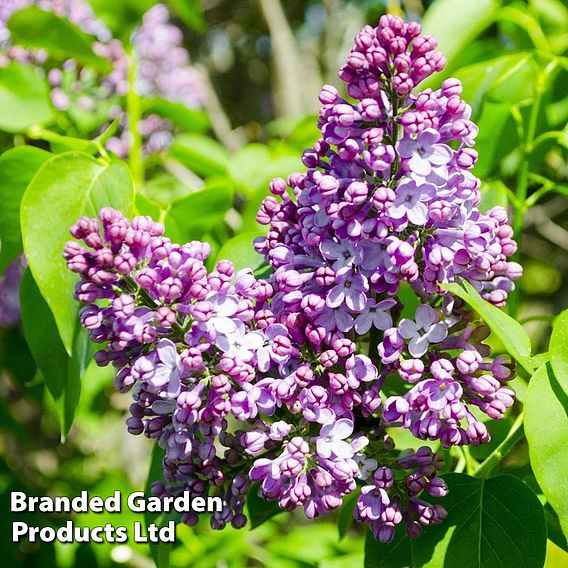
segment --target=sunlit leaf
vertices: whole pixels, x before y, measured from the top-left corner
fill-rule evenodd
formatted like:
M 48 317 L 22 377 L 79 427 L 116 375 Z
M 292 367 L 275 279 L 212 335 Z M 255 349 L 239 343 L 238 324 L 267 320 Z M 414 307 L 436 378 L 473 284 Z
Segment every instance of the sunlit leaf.
M 102 163 L 87 154 L 70 152 L 55 156 L 44 163 L 29 185 L 22 200 L 21 213 L 21 222 L 24 250 L 35 281 L 53 314 L 66 351 L 71 355 L 73 342 L 76 332 L 78 303 L 72 298 L 77 277 L 67 269 L 62 254 L 64 245 L 70 238 L 68 230 L 82 215 L 96 217 L 101 207 L 111 206 L 129 216 L 133 205 L 134 194 L 132 182 L 127 167 L 121 162 Z
M 568 310 L 565 310 L 555 319 L 549 347 L 550 355 L 550 359 L 554 373 L 558 381 L 566 393 L 568 393 Z
M 68 20 L 59 16 L 52 12 L 42 10 L 35 6 L 31 6 L 15 12 L 8 21 L 8 27 L 13 43 L 29 48 L 44 49 L 53 57 L 62 60 L 72 58 L 78 62 L 95 67 L 104 72 L 112 70 L 110 62 L 96 54 L 92 49 L 93 37 L 86 34 L 79 28 Z
M 502 475 L 488 479 L 477 479 L 463 474 L 451 473 L 444 476 L 449 488 L 448 496 L 435 500 L 446 508 L 448 515 L 443 523 L 425 528 L 421 537 L 411 542 L 413 565 L 425 568 L 489 568 L 515 566 L 527 568 L 542 568 L 545 559 L 547 538 L 543 507 L 534 492 L 518 478 L 510 475 Z
M 22 250 L 22 245 L 20 225 L 20 203 L 23 195 L 30 181 L 39 168 L 51 155 L 46 151 L 30 146 L 18 146 L 7 151 L 0 156 L 0 264 L 0 275 Z
M 557 514 L 565 535 L 568 535 L 568 479 L 566 475 L 568 468 L 568 406 L 568 396 L 562 387 L 549 362 L 539 368 L 530 381 L 525 402 L 525 430 L 529 446 L 531 467 L 540 487 Z
M 473 2 L 469 0 L 436 0 L 426 12 L 422 21 L 423 31 L 432 35 L 437 38 L 440 51 L 445 55 L 451 68 L 453 59 L 457 57 L 463 49 L 467 47 L 476 36 L 492 23 L 497 8 L 500 4 L 500 0 L 477 0 Z M 429 85 L 439 81 L 439 76 L 430 77 Z
M 206 136 L 198 134 L 183 134 L 175 137 L 170 150 L 171 155 L 182 163 L 189 169 L 197 174 L 202 176 L 225 175 L 229 164 L 230 157 L 228 151 L 220 144 L 214 140 Z
M 200 238 L 207 233 L 217 224 L 221 222 L 232 205 L 233 195 L 232 188 L 225 183 L 219 183 L 213 184 L 173 202 L 165 218 L 166 232 L 173 240 L 181 243 Z
M 0 130 L 11 132 L 22 132 L 34 125 L 48 122 L 52 120 L 52 111 L 50 103 L 48 86 L 46 81 L 34 66 L 11 62 L 0 68 L 0 109 Z
M 511 356 L 521 364 L 530 375 L 534 370 L 534 365 L 531 359 L 531 345 L 529 336 L 520 324 L 503 311 L 484 300 L 470 283 L 466 281 L 458 283 L 443 284 L 442 287 L 465 301 L 477 312 L 502 343 Z
M 246 232 L 238 235 L 227 241 L 221 248 L 217 254 L 217 260 L 227 259 L 234 263 L 235 267 L 235 271 L 245 268 L 250 268 L 255 272 L 263 263 L 264 259 L 260 254 L 256 252 L 253 246 L 253 239 L 260 235 L 255 232 Z

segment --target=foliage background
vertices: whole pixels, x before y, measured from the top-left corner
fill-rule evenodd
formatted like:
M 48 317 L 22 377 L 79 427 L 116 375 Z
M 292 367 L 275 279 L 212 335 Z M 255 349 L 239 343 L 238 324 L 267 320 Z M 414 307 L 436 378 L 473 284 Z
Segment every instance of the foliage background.
M 484 207 L 503 204 L 512 210 L 525 273 L 509 309 L 529 331 L 535 352 L 547 351 L 553 318 L 568 306 L 568 161 L 568 97 L 568 2 L 564 0 L 465 0 L 407 1 L 203 0 L 202 4 L 171 0 L 170 7 L 184 31 L 184 43 L 207 78 L 206 110 L 192 118 L 203 127 L 182 129 L 168 152 L 142 163 L 130 156 L 138 192 L 137 209 L 164 219 L 173 238 L 202 238 L 212 241 L 215 254 L 234 257 L 241 265 L 258 262 L 245 246 L 261 229 L 253 219 L 269 179 L 301 168 L 300 152 L 316 138 L 315 117 L 319 87 L 326 81 L 338 86 L 337 72 L 357 30 L 386 11 L 422 21 L 426 30 L 436 35 L 449 63 L 443 76 L 429 80 L 433 88 L 449 73 L 460 78 L 480 129 L 476 174 L 484 180 Z M 0 329 L 0 554 L 2 565 L 41 566 L 153 566 L 147 545 L 12 545 L 8 499 L 10 490 L 21 489 L 32 495 L 59 494 L 74 495 L 84 489 L 101 496 L 119 489 L 126 494 L 144 487 L 151 459 L 152 442 L 128 435 L 123 422 L 129 398 L 112 390 L 112 371 L 90 365 L 82 380 L 82 391 L 73 426 L 62 444 L 57 409 L 34 362 L 20 327 Z M 301 514 L 275 516 L 254 530 L 210 532 L 205 519 L 194 529 L 178 526 L 178 544 L 170 553 L 169 566 L 230 567 L 250 566 L 339 568 L 364 565 L 364 529 L 354 526 L 343 540 L 338 539 L 337 516 L 308 523 Z M 73 148 L 74 141 L 64 137 L 87 138 L 88 132 L 45 125 L 63 139 L 32 130 L 7 127 L 5 118 L 0 121 L 2 151 L 26 143 L 56 152 Z M 125 42 L 152 0 L 90 0 L 94 11 Z M 540 493 L 530 467 L 527 443 L 523 438 L 497 469 L 520 477 Z M 568 566 L 565 540 L 550 527 L 546 568 Z M 83 515 L 76 521 L 86 524 L 129 524 L 143 516 L 125 512 L 120 516 Z M 30 522 L 58 525 L 66 520 L 65 516 L 35 517 Z M 10 161 L 0 159 L 2 189 L 8 185 Z M 498 442 L 511 424 L 494 425 L 493 437 Z M 473 450 L 473 459 L 484 460 L 490 449 Z M 0 76 L 0 97 L 5 95 L 7 78 Z M 28 93 L 11 86 L 25 102 Z M 527 383 L 516 384 L 522 398 Z M 23 293 L 34 295 L 33 283 Z

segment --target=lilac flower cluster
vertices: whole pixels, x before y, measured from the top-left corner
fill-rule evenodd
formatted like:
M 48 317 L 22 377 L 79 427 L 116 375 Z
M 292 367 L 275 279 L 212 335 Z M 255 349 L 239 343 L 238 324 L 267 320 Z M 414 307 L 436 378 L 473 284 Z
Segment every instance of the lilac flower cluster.
M 407 471 L 408 475 L 384 489 L 394 496 L 389 506 L 372 502 L 375 492 L 366 496 L 369 509 L 361 508 L 360 519 L 370 522 L 379 538 L 387 541 L 394 534 L 389 529 L 404 518 L 408 524 L 432 522 L 443 515 L 417 498 L 422 489 L 446 487 L 436 473 L 436 458 L 426 447 L 399 464 L 388 457 L 393 445 L 381 426 L 365 432 L 375 439 L 373 456 L 366 453 L 370 438 L 356 425 L 358 418 L 375 415 L 380 405 L 380 384 L 376 367 L 366 355 L 355 353 L 355 343 L 339 336 L 331 348 L 316 352 L 310 345 L 297 342 L 297 326 L 289 327 L 276 319 L 272 284 L 243 269 L 235 274 L 232 262 L 221 260 L 211 272 L 204 267 L 210 246 L 196 241 L 180 246 L 163 237 L 163 226 L 147 217 L 135 217 L 130 224 L 117 210 L 101 209 L 99 219 L 80 218 L 70 233 L 84 245 L 72 240 L 64 248 L 68 268 L 81 276 L 74 297 L 85 304 L 79 318 L 93 341 L 105 346 L 94 355 L 98 365 L 113 364 L 118 370 L 114 384 L 122 392 L 132 391 L 133 401 L 127 423 L 130 432 L 155 439 L 165 451 L 163 480 L 153 484 L 154 494 L 166 496 L 189 490 L 193 496 L 219 495 L 227 507 L 212 517 L 212 527 L 221 529 L 228 523 L 240 528 L 247 522 L 243 509 L 251 482 L 257 482 L 262 497 L 276 500 L 285 511 L 301 506 L 310 519 L 340 507 L 345 496 L 377 469 L 377 459 Z M 198 519 L 189 513 L 182 520 L 191 525 Z M 422 488 L 408 485 L 418 474 Z
M 0 65 L 12 60 L 44 65 L 47 55 L 41 50 L 27 50 L 9 43 L 9 33 L 6 24 L 10 16 L 17 10 L 33 5 L 66 18 L 86 32 L 97 38 L 93 45 L 94 51 L 111 64 L 111 71 L 101 77 L 94 69 L 79 67 L 74 60 L 66 61 L 62 68 L 51 68 L 48 73 L 52 102 L 55 108 L 68 114 L 70 119 L 89 134 L 124 113 L 124 99 L 129 89 L 128 76 L 128 57 L 120 41 L 112 38 L 110 30 L 97 18 L 86 0 L 12 0 L 0 6 L 0 45 L 5 53 L 0 58 Z M 201 107 L 205 97 L 205 85 L 199 72 L 190 64 L 189 55 L 182 45 L 183 36 L 181 30 L 169 22 L 169 12 L 165 6 L 157 3 L 146 13 L 139 29 L 134 33 L 132 38 L 138 69 L 136 89 L 141 96 L 158 97 L 193 108 Z M 171 122 L 153 114 L 141 118 L 139 129 L 144 141 L 144 153 L 149 154 L 160 152 L 168 148 L 172 138 L 173 126 Z M 129 150 L 128 118 L 125 114 L 121 124 L 121 133 L 107 142 L 108 149 L 125 158 Z
M 193 495 L 220 495 L 227 506 L 211 518 L 213 528 L 245 525 L 244 504 L 250 486 L 286 511 L 301 507 L 309 519 L 340 508 L 346 495 L 358 491 L 354 518 L 369 525 L 378 540 L 389 542 L 402 522 L 411 538 L 419 535 L 423 526 L 443 521 L 445 510 L 426 499 L 445 495 L 448 489 L 439 473 L 443 461 L 427 447 L 400 452 L 394 448 L 389 428 L 405 427 L 418 438 L 438 441 L 443 446 L 484 443 L 490 438 L 480 413 L 499 419 L 513 402 L 514 393 L 506 384 L 513 375 L 513 363 L 505 357 L 492 358 L 484 340 L 489 333 L 476 314 L 440 286 L 466 277 L 489 302 L 502 306 L 522 268 L 508 259 L 516 250 L 503 208 L 479 213 L 479 181 L 470 173 L 477 157 L 472 147 L 477 130 L 455 80 L 446 80 L 438 91 L 413 92 L 417 84 L 444 65 L 432 38 L 420 35 L 420 27 L 386 15 L 375 29 L 365 26 L 339 75 L 347 82 L 348 99 L 327 85 L 321 92 L 320 139 L 303 157 L 308 172 L 274 180 L 256 218 L 270 230 L 254 244 L 273 270 L 269 281 L 256 278 L 248 268 L 235 273 L 231 262 L 222 260 L 209 272 L 204 264 L 210 248 L 204 243 L 173 244 L 163 236 L 164 228 L 147 217 L 135 217 L 130 224 L 117 210 L 102 209 L 98 219 L 81 218 L 70 233 L 85 243 L 68 242 L 64 253 L 69 269 L 80 275 L 75 298 L 86 304 L 79 314 L 93 341 L 106 345 L 95 356 L 100 365 L 111 363 L 117 368 L 116 387 L 133 393 L 128 431 L 156 439 L 165 452 L 164 479 L 153 484 L 155 494 L 165 496 L 188 490 Z M 193 525 L 198 518 L 188 513 L 182 521 Z M 385 381 L 395 396 L 382 397 Z
M 456 79 L 447 79 L 438 90 L 415 91 L 420 82 L 445 65 L 432 37 L 420 34 L 420 26 L 384 15 L 376 28 L 365 26 L 355 38 L 355 44 L 339 74 L 347 84 L 347 99 L 333 87 L 325 85 L 319 97 L 322 104 L 318 124 L 322 137 L 302 155 L 307 172 L 274 179 L 269 186 L 273 196 L 265 198 L 256 219 L 269 227 L 268 236 L 257 239 L 255 246 L 274 270 L 272 309 L 297 342 L 319 354 L 331 380 L 327 390 L 353 396 L 352 385 L 337 354 L 339 345 L 367 344 L 370 361 L 379 360 L 378 379 L 369 384 L 378 389 L 386 379 L 400 394 L 387 398 L 379 413 L 387 426 L 408 428 L 419 439 L 439 440 L 442 446 L 486 443 L 490 438 L 479 411 L 498 420 L 514 402 L 514 392 L 506 384 L 514 375 L 512 362 L 504 356 L 491 360 L 488 347 L 482 343 L 489 333 L 476 314 L 444 290 L 442 284 L 467 279 L 486 300 L 501 308 L 523 269 L 509 258 L 517 251 L 505 210 L 497 206 L 484 214 L 479 211 L 479 181 L 471 172 L 478 155 L 472 147 L 478 130 L 470 118 L 472 109 L 460 98 L 461 86 Z M 365 504 L 367 492 L 381 499 L 385 512 L 391 502 L 384 495 L 389 483 L 379 481 L 358 499 L 358 518 L 370 522 Z M 387 538 L 391 531 L 371 524 L 378 538 Z M 405 298 L 414 297 L 415 309 L 401 304 L 401 285 Z M 363 416 L 379 412 L 379 398 L 371 413 L 363 406 Z M 372 438 L 367 453 L 374 454 Z M 409 534 L 416 530 L 407 522 Z

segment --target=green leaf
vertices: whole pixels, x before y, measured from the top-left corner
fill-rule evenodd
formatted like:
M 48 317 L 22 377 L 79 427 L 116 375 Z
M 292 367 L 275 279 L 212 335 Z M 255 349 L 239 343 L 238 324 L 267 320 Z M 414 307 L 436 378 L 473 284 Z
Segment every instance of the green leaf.
M 549 503 L 545 503 L 544 507 L 547 526 L 548 538 L 564 551 L 568 552 L 568 544 L 557 515 Z
M 484 300 L 470 283 L 466 281 L 458 283 L 441 284 L 443 288 L 462 299 L 476 311 L 502 343 L 510 355 L 531 375 L 534 370 L 534 365 L 531 358 L 531 345 L 529 336 L 521 325 L 503 311 Z
M 353 523 L 354 519 L 353 515 L 357 500 L 360 494 L 360 491 L 355 491 L 344 498 L 344 501 L 338 515 L 338 524 L 339 540 L 341 541 L 348 533 Z
M 260 483 L 253 483 L 250 488 L 248 493 L 247 500 L 248 516 L 250 521 L 251 529 L 256 528 L 277 514 L 278 514 L 284 511 L 279 508 L 277 501 L 267 501 L 259 496 Z
M 171 121 L 177 127 L 187 133 L 201 133 L 208 129 L 210 125 L 209 117 L 204 111 L 190 108 L 183 104 L 158 98 L 148 99 L 142 98 L 143 111 L 156 114 Z
M 88 336 L 85 330 L 78 330 L 75 340 L 73 357 L 69 357 L 57 332 L 57 328 L 52 314 L 31 275 L 30 270 L 25 271 L 20 290 L 21 313 L 25 337 L 35 361 L 45 380 L 46 386 L 54 400 L 60 420 L 60 425 L 63 436 L 67 434 L 73 422 L 76 408 L 79 402 L 81 387 L 81 378 L 85 371 L 91 354 Z
M 411 541 L 406 535 L 403 527 L 400 524 L 396 529 L 396 534 L 394 540 L 388 544 L 382 543 L 375 539 L 371 531 L 367 531 L 365 543 L 365 555 L 364 568 L 409 568 L 413 566 L 411 555 Z
M 506 185 L 500 180 L 493 180 L 482 184 L 480 194 L 481 192 L 481 201 L 479 205 L 479 209 L 484 212 L 496 206 L 507 207 L 508 203 L 508 191 Z
M 502 475 L 488 479 L 477 479 L 463 474 L 451 473 L 444 476 L 449 488 L 448 496 L 435 501 L 446 508 L 448 515 L 442 524 L 425 528 L 421 537 L 412 542 L 412 553 L 413 565 L 425 568 L 484 568 L 507 567 L 542 568 L 545 559 L 547 534 L 543 508 L 538 498 L 531 489 L 518 478 L 510 475 Z
M 201 4 L 200 0 L 167 0 L 167 4 L 184 23 L 191 29 L 195 31 L 202 31 L 205 29 L 206 25 L 202 12 Z
M 157 2 L 154 0 L 120 0 L 120 3 L 115 0 L 88 0 L 96 16 L 111 30 L 113 37 L 123 39 L 125 43 L 129 41 L 133 29 L 139 25 L 143 15 Z
M 535 91 L 536 79 L 539 73 L 539 69 L 532 55 L 525 55 L 505 70 L 501 72 L 488 90 L 488 97 L 493 101 L 511 104 L 525 104 L 534 98 Z
M 229 163 L 229 174 L 240 190 L 251 198 L 254 194 L 254 190 L 260 190 L 267 194 L 268 184 L 272 178 L 278 176 L 286 178 L 291 172 L 305 169 L 298 157 L 298 152 L 292 152 L 290 148 L 282 144 L 270 148 L 263 144 L 253 143 L 245 146 L 233 155 Z
M 69 229 L 83 214 L 94 218 L 102 207 L 111 206 L 129 215 L 133 206 L 134 190 L 128 168 L 121 162 L 101 162 L 86 154 L 71 152 L 55 156 L 45 162 L 30 183 L 22 199 L 21 222 L 24 250 L 35 281 L 53 313 L 65 349 L 71 354 L 76 331 L 78 304 L 72 297 L 77 277 L 67 269 L 62 254 L 64 245 L 70 238 Z
M 422 21 L 423 32 L 431 34 L 438 40 L 439 50 L 444 54 L 448 61 L 448 67 L 451 71 L 453 62 L 478 34 L 491 24 L 494 19 L 496 9 L 501 2 L 497 0 L 477 0 L 473 3 L 469 0 L 436 0 L 426 12 Z M 440 80 L 434 77 L 427 81 L 428 86 Z
M 511 153 L 518 145 L 518 132 L 510 110 L 510 106 L 505 103 L 498 103 L 487 101 L 482 106 L 481 114 L 477 122 L 479 129 L 479 134 L 476 140 L 476 150 L 480 153 L 473 172 L 482 179 L 486 178 L 494 172 L 503 158 Z M 501 189 L 505 189 L 503 184 L 499 179 L 489 182 L 490 186 L 500 185 Z M 483 201 L 484 196 L 482 187 L 482 211 L 486 210 Z
M 221 144 L 206 136 L 198 134 L 183 134 L 174 138 L 170 151 L 171 155 L 192 171 L 199 175 L 207 177 L 217 175 L 226 175 L 230 157 L 229 153 Z
M 163 460 L 165 452 L 158 444 L 154 444 L 150 464 L 149 470 L 145 486 L 145 494 L 146 498 L 152 496 L 151 486 L 153 482 L 158 481 L 163 479 Z M 151 555 L 158 568 L 166 568 L 169 564 L 169 558 L 172 548 L 172 544 L 168 543 L 154 543 L 149 543 Z M 144 516 L 144 520 L 146 528 L 153 523 L 159 524 L 160 513 L 145 511 Z
M 568 468 L 568 406 L 568 397 L 555 374 L 551 364 L 547 363 L 539 368 L 530 380 L 525 403 L 525 421 L 524 426 L 529 447 L 531 467 L 541 489 L 558 516 L 564 534 L 568 536 L 568 479 L 566 475 Z
M 45 79 L 34 66 L 11 62 L 0 68 L 0 107 L 2 111 L 0 115 L 0 129 L 9 132 L 22 132 L 34 125 L 51 121 L 53 116 L 50 102 L 48 85 Z
M 14 12 L 8 21 L 7 26 L 10 32 L 13 43 L 28 48 L 44 49 L 53 57 L 59 60 L 65 60 L 71 58 L 82 64 L 93 66 L 103 72 L 109 72 L 112 66 L 109 61 L 97 55 L 93 50 L 91 45 L 95 38 L 84 33 L 81 29 L 64 18 L 58 16 L 52 12 L 44 11 L 34 6 Z
M 18 146 L 3 153 L 0 157 L 0 201 L 1 205 L 0 210 L 0 275 L 5 269 L 22 251 L 22 244 L 20 226 L 20 205 L 22 197 L 33 176 L 39 168 L 50 156 L 49 152 L 30 146 Z
M 265 260 L 260 254 L 256 252 L 253 246 L 253 240 L 260 235 L 256 232 L 245 232 L 233 237 L 223 244 L 217 255 L 217 261 L 227 259 L 234 263 L 235 267 L 235 271 L 245 268 L 251 268 L 253 272 L 259 269 Z
M 566 393 L 568 393 L 568 310 L 564 310 L 555 320 L 550 341 L 550 359 L 554 373 L 558 381 Z
M 462 83 L 463 88 L 462 97 L 474 108 L 474 118 L 478 115 L 481 108 L 483 99 L 486 97 L 488 91 L 500 77 L 511 69 L 516 67 L 519 63 L 527 58 L 527 52 L 520 52 L 501 56 L 491 59 L 459 68 L 452 75 L 456 76 Z
M 201 238 L 217 224 L 221 222 L 232 205 L 233 197 L 233 191 L 225 182 L 213 184 L 173 202 L 165 218 L 166 234 L 175 241 L 180 242 Z

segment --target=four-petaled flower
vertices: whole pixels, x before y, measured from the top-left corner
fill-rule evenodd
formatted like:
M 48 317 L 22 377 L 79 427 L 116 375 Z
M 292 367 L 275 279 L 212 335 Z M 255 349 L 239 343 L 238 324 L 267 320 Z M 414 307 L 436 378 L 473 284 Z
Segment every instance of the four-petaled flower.
M 331 308 L 336 308 L 345 303 L 351 311 L 359 312 L 363 310 L 367 300 L 365 292 L 368 291 L 368 285 L 367 278 L 359 274 L 355 274 L 348 270 L 344 270 L 336 275 L 336 285 L 328 292 L 326 300 L 327 306 Z
M 219 336 L 216 341 L 219 348 L 226 353 L 234 356 L 242 362 L 248 362 L 255 356 L 255 352 L 263 346 L 264 340 L 263 332 L 257 331 L 247 332 L 245 325 L 241 322 L 237 322 L 238 324 L 234 333 L 224 336 Z
M 450 147 L 445 144 L 438 143 L 441 135 L 436 130 L 429 128 L 422 131 L 416 138 L 406 137 L 399 141 L 397 147 L 399 153 L 402 158 L 409 159 L 408 166 L 411 171 L 421 176 L 425 176 L 429 175 L 433 167 L 445 165 L 452 159 L 452 151 Z
M 174 343 L 168 339 L 161 339 L 157 345 L 156 350 L 160 362 L 156 366 L 151 377 L 148 382 L 155 387 L 160 388 L 164 387 L 169 397 L 175 397 L 179 394 L 181 386 L 181 360 Z
M 399 184 L 396 190 L 396 197 L 392 205 L 389 209 L 389 213 L 393 219 L 398 219 L 407 218 L 409 222 L 415 225 L 425 225 L 428 218 L 428 209 L 426 202 L 433 198 L 436 192 L 435 186 L 430 183 L 418 183 L 412 179 L 407 179 Z
M 327 259 L 334 261 L 332 265 L 333 270 L 337 272 L 341 269 L 355 265 L 360 264 L 362 260 L 362 251 L 354 242 L 343 240 L 337 242 L 330 239 L 326 239 L 321 242 L 320 248 L 322 255 Z
M 344 440 L 349 437 L 353 431 L 353 423 L 350 419 L 342 418 L 336 421 L 328 423 L 323 425 L 320 431 L 320 435 L 316 440 L 316 446 L 318 455 L 324 458 L 329 458 L 333 456 L 342 459 L 352 458 L 354 454 L 353 446 Z
M 413 357 L 418 358 L 422 357 L 426 352 L 430 343 L 438 343 L 444 340 L 447 336 L 447 327 L 442 323 L 436 323 L 436 312 L 431 306 L 423 304 L 417 307 L 415 314 L 415 320 L 405 318 L 401 320 L 398 328 L 400 334 L 404 339 L 409 340 L 408 350 Z
M 377 302 L 373 299 L 369 299 L 364 309 L 357 317 L 355 323 L 355 329 L 358 334 L 364 334 L 368 332 L 372 326 L 383 331 L 392 327 L 392 318 L 389 311 L 396 303 L 395 299 L 390 298 Z

